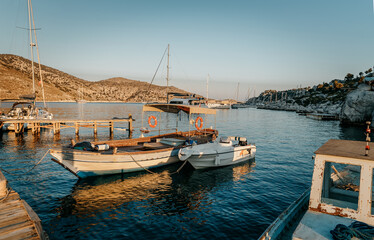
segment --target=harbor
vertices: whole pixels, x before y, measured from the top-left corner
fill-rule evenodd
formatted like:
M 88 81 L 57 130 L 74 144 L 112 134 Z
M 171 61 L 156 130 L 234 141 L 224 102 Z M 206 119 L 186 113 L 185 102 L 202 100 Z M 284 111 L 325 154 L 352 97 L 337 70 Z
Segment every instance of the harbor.
M 154 237 L 154 229 L 158 229 L 158 239 L 173 238 L 169 233 L 177 231 L 179 237 L 206 239 L 207 234 L 212 238 L 240 238 L 245 235 L 248 239 L 257 239 L 273 220 L 310 186 L 313 167 L 312 155 L 314 151 L 330 138 L 357 139 L 362 141 L 362 132 L 353 128 L 342 128 L 337 121 L 321 122 L 299 116 L 292 112 L 270 111 L 252 108 L 235 110 L 217 110 L 217 127 L 221 136 L 235 135 L 246 136 L 255 142 L 257 149 L 255 162 L 246 162 L 236 165 L 210 170 L 195 170 L 188 164 L 177 174 L 173 174 L 181 165 L 175 164 L 151 170 L 154 174 L 145 171 L 84 179 L 80 180 L 68 171 L 51 160 L 52 156 L 48 154 L 41 163 L 28 173 L 16 176 L 4 172 L 11 185 L 34 210 L 41 220 L 43 228 L 51 239 L 78 238 L 91 238 L 95 233 L 95 238 L 147 238 Z M 56 140 L 52 132 L 42 131 L 38 139 L 30 131 L 18 136 L 13 132 L 3 132 L 1 142 L 1 167 L 8 172 L 20 174 L 28 171 L 37 164 L 46 152 L 53 147 L 69 144 L 76 131 L 72 128 L 67 130 L 72 134 L 63 134 Z M 140 137 L 142 104 L 95 104 L 85 104 L 84 115 L 88 118 L 94 118 L 98 108 L 103 116 L 127 116 L 130 111 L 135 119 L 133 137 Z M 59 109 L 74 112 L 77 103 L 54 103 L 48 106 L 57 118 L 67 114 Z M 79 135 L 79 141 L 96 141 L 91 128 L 82 128 Z M 101 141 L 111 140 L 108 131 L 98 131 L 97 138 Z M 114 139 L 128 139 L 128 133 L 114 134 Z M 171 115 L 166 118 L 171 129 L 176 119 Z M 214 121 L 204 121 L 208 128 Z M 222 228 L 218 231 L 213 227 L 218 225 Z M 305 138 L 306 133 L 311 137 Z
M 218 2 L 214 1 L 192 2 L 83 1 L 69 2 L 30 0 L 5 0 L 0 2 L 1 27 L 4 37 L 0 39 L 0 239 L 156 239 L 204 239 L 312 240 L 317 239 L 374 239 L 374 157 L 371 137 L 374 126 L 374 69 L 370 52 L 374 35 L 371 26 L 374 3 L 331 0 L 322 6 L 318 2 L 298 3 L 252 1 Z M 365 38 L 353 37 L 357 32 L 365 32 Z

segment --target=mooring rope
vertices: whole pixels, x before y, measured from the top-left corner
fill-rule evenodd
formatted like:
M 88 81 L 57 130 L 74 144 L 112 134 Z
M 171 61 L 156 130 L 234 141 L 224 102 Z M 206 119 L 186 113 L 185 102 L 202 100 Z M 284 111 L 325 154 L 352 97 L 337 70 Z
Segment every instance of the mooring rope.
M 146 168 L 141 165 L 140 164 L 139 162 L 135 160 L 131 154 L 128 155 L 132 158 L 132 159 L 138 166 L 142 168 L 148 172 L 152 174 L 156 174 L 156 172 L 154 172 Z M 170 175 L 172 175 L 180 172 L 185 165 L 186 165 L 187 161 L 183 161 L 185 162 L 174 172 L 170 173 Z
M 357 221 L 356 221 L 349 225 L 348 227 L 342 224 L 340 224 L 336 225 L 335 229 L 329 232 L 332 234 L 334 240 L 348 240 L 354 237 L 365 240 L 370 240 L 374 238 L 374 227 L 370 226 L 365 223 Z
M 52 149 L 48 149 L 48 150 L 43 156 L 32 168 L 27 171 L 20 174 L 16 174 L 6 170 L 0 167 L 0 170 L 5 172 L 11 175 L 16 176 L 23 175 L 28 173 L 32 171 L 35 167 L 39 165 L 45 157 L 50 151 Z
M 4 201 L 5 200 L 6 200 L 9 195 L 11 191 L 12 190 L 7 187 L 7 192 L 5 197 L 4 195 L 4 197 L 0 199 L 0 202 Z

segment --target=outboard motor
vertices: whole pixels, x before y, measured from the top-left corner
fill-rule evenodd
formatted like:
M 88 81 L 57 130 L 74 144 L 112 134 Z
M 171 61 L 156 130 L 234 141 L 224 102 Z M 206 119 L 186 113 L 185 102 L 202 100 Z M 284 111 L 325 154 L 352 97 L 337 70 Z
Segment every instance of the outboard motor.
M 244 146 L 248 145 L 247 140 L 247 139 L 243 137 L 239 137 L 238 142 L 239 140 L 239 144 L 240 146 Z

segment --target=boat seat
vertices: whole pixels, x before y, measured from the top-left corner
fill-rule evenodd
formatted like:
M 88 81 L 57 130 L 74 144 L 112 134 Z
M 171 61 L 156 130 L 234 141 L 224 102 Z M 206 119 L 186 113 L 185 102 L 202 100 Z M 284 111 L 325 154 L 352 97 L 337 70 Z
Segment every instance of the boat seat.
M 152 149 L 157 149 L 166 148 L 170 146 L 164 144 L 160 142 L 147 142 L 143 144 L 144 149 L 145 148 Z
M 160 138 L 156 139 L 156 141 L 157 142 L 170 146 L 179 146 L 184 144 L 185 143 L 185 139 L 169 138 Z
M 221 137 L 219 142 L 222 143 L 231 143 L 231 141 L 230 137 Z

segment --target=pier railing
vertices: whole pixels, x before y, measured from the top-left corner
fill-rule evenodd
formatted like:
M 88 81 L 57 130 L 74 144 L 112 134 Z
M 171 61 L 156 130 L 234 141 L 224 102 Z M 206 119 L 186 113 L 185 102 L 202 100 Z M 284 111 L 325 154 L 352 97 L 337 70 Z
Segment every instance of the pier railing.
M 49 120 L 29 119 L 5 120 L 7 119 L 0 120 L 0 130 L 4 124 L 13 124 L 15 133 L 20 134 L 25 131 L 25 124 L 27 124 L 27 128 L 30 129 L 33 134 L 37 134 L 43 129 L 52 129 L 54 134 L 60 134 L 61 129 L 71 128 L 75 129 L 75 133 L 78 137 L 80 128 L 92 128 L 95 136 L 97 135 L 98 128 L 108 128 L 110 136 L 113 135 L 116 123 L 121 123 L 128 122 L 128 129 L 121 129 L 128 131 L 130 139 L 132 137 L 133 127 L 133 122 L 135 120 L 130 113 L 128 118 L 124 118 L 106 119 L 102 120 L 98 119 L 91 120 L 71 119 L 53 119 Z

